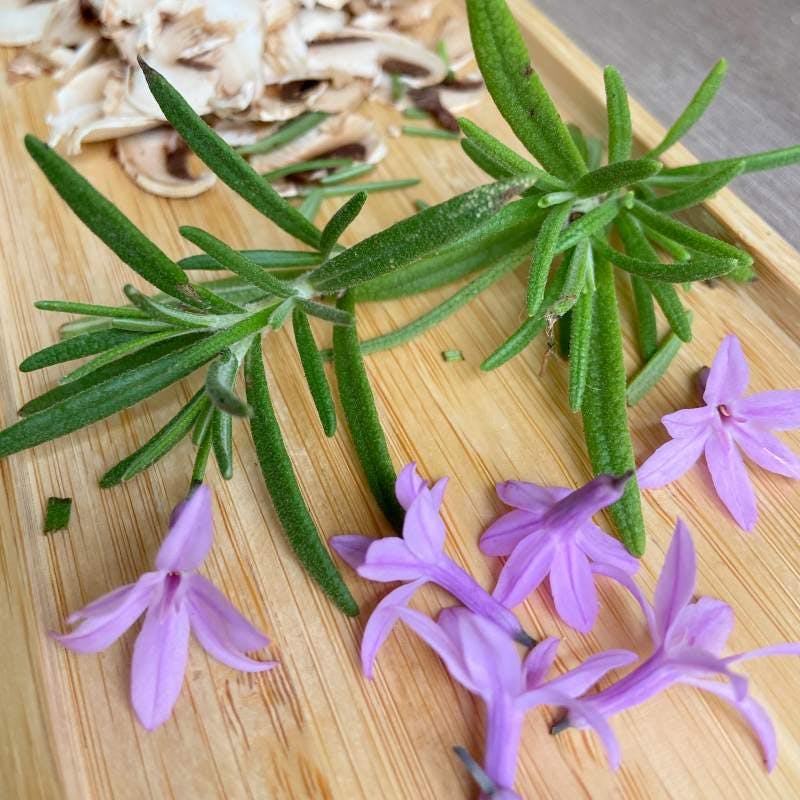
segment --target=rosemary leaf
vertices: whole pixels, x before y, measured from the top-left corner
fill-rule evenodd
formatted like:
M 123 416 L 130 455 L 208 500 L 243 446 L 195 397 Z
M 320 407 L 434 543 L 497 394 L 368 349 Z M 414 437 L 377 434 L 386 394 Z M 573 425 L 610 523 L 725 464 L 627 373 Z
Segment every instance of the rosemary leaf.
M 293 310 L 296 304 L 294 298 L 287 298 L 274 308 L 273 312 L 270 317 L 269 323 L 269 327 L 274 330 L 278 330 L 282 327 L 289 315 Z
M 676 261 L 688 261 L 691 257 L 691 253 L 685 248 L 662 234 L 645 227 L 645 233 L 648 239 L 655 245 Z
M 567 180 L 578 179 L 586 170 L 581 157 L 551 98 L 531 64 L 525 43 L 505 0 L 466 0 L 472 42 L 478 64 L 487 88 L 497 107 L 521 142 L 549 173 Z
M 743 173 L 775 169 L 800 163 L 800 144 L 792 146 L 733 158 L 711 161 L 671 168 L 665 168 L 661 173 L 664 177 L 671 176 L 680 176 L 695 177 L 711 175 L 736 163 L 743 163 Z
M 45 348 L 32 354 L 22 361 L 19 368 L 22 372 L 29 372 L 103 352 L 116 346 L 140 338 L 137 333 L 113 330 L 103 330 L 88 333 L 68 339 Z
M 612 66 L 607 66 L 604 71 L 604 83 L 607 102 L 609 163 L 615 163 L 624 162 L 630 159 L 632 150 L 632 128 L 627 91 L 623 80 L 617 69 Z
M 206 376 L 205 390 L 209 398 L 215 407 L 226 415 L 241 417 L 249 417 L 253 414 L 251 407 L 236 395 L 233 388 L 235 383 L 240 363 L 230 350 L 226 349 L 211 363 Z
M 221 412 L 215 410 L 212 415 L 212 421 L 202 440 L 199 442 L 192 473 L 191 482 L 192 487 L 197 486 L 205 482 L 205 476 L 210 455 L 212 448 L 212 438 L 213 418 Z
M 135 404 L 188 375 L 227 347 L 250 336 L 265 327 L 268 320 L 269 308 L 251 315 L 227 329 L 204 338 L 178 351 L 90 386 L 82 391 L 50 405 L 43 410 L 33 413 L 0 432 L 0 458 L 24 450 L 46 441 L 58 438 L 109 416 Z
M 122 318 L 145 319 L 149 316 L 139 309 L 128 307 L 117 307 L 68 301 L 52 300 L 44 300 L 34 302 L 34 307 L 40 310 L 65 313 L 78 314 L 85 316 L 89 316 L 109 318 Z
M 588 450 L 595 474 L 609 474 L 620 475 L 635 468 L 633 448 L 628 425 L 625 397 L 626 379 L 623 356 L 623 348 L 615 290 L 613 270 L 610 263 L 601 258 L 596 261 L 596 288 L 590 349 L 587 365 L 586 383 L 581 407 Z M 625 547 L 634 555 L 641 556 L 645 548 L 645 532 L 638 486 L 634 477 L 628 484 L 622 498 L 610 508 Z
M 552 191 L 566 188 L 566 183 L 560 179 L 551 175 L 524 158 L 479 126 L 467 119 L 462 118 L 458 121 L 460 127 L 466 138 L 462 140 L 462 146 L 470 157 L 474 159 L 470 151 L 474 153 L 480 153 L 479 158 L 485 159 L 486 163 L 494 164 L 496 169 L 506 173 L 503 177 L 511 177 L 529 174 L 534 174 L 538 176 L 537 184 L 540 188 Z
M 190 148 L 219 178 L 257 210 L 295 238 L 313 247 L 318 247 L 320 234 L 315 226 L 306 219 L 289 203 L 278 195 L 272 187 L 238 154 L 194 112 L 190 106 L 163 76 L 140 59 L 139 61 L 152 94 L 167 119 L 182 137 Z
M 320 249 L 323 261 L 328 258 L 342 235 L 362 210 L 368 196 L 366 192 L 359 192 L 349 199 L 333 216 L 323 230 L 321 238 Z
M 572 315 L 570 329 L 569 356 L 569 403 L 572 410 L 578 412 L 582 406 L 586 383 L 591 343 L 592 322 L 594 306 L 594 292 L 584 289 L 581 293 L 572 309 Z
M 110 488 L 128 480 L 139 474 L 154 464 L 174 448 L 189 432 L 198 419 L 209 407 L 209 402 L 201 389 L 171 420 L 140 448 L 106 472 L 99 481 L 101 488 Z
M 298 207 L 299 214 L 313 223 L 321 210 L 322 203 L 325 197 L 321 189 L 311 189 Z
M 623 207 L 622 203 L 619 198 L 610 198 L 569 224 L 562 231 L 557 242 L 555 252 L 560 253 L 572 248 L 583 239 L 602 232 L 617 216 Z
M 336 568 L 320 537 L 301 492 L 287 451 L 270 396 L 263 360 L 260 340 L 254 339 L 245 359 L 245 373 L 248 401 L 255 411 L 249 425 L 266 486 L 289 542 L 300 562 L 310 575 L 342 611 L 349 616 L 358 616 L 358 607 Z
M 326 304 L 310 300 L 299 300 L 296 304 L 308 314 L 329 322 L 336 326 L 340 326 L 351 327 L 355 325 L 355 319 L 353 315 L 346 311 Z
M 568 203 L 555 206 L 548 211 L 543 221 L 534 245 L 529 277 L 527 299 L 527 312 L 529 317 L 534 316 L 541 306 L 544 296 L 545 288 L 560 235 L 570 213 L 571 209 Z
M 724 58 L 717 62 L 703 82 L 690 102 L 669 130 L 660 144 L 648 153 L 649 158 L 657 158 L 665 152 L 688 132 L 706 111 L 712 102 L 720 87 L 727 71 L 727 63 Z
M 639 182 L 660 172 L 662 165 L 658 161 L 647 159 L 639 159 L 619 162 L 607 165 L 584 175 L 572 187 L 577 196 L 586 198 L 604 194 Z
M 136 306 L 156 321 L 162 322 L 176 328 L 187 329 L 218 328 L 225 322 L 225 318 L 217 315 L 194 313 L 181 310 L 159 302 L 144 295 L 131 285 L 125 285 L 123 290 L 127 298 Z M 239 312 L 244 313 L 244 309 L 238 308 Z
M 68 163 L 50 147 L 31 135 L 26 135 L 25 147 L 58 193 L 87 227 L 97 236 L 122 260 L 146 280 L 167 294 L 195 306 L 201 306 L 202 302 L 191 286 L 183 270 L 138 229 L 121 211 L 102 195 Z
M 395 496 L 396 473 L 393 467 L 361 352 L 356 327 L 341 327 L 334 328 L 333 340 L 334 362 L 339 396 L 353 444 L 370 488 L 385 516 L 397 532 L 401 532 L 404 513 Z M 348 313 L 353 314 L 355 306 L 352 295 L 345 293 L 338 301 L 339 308 Z
M 251 144 L 236 148 L 236 152 L 244 156 L 265 154 L 273 151 L 288 144 L 314 129 L 327 119 L 330 115 L 324 112 L 306 112 L 282 125 L 277 131 Z
M 577 302 L 587 284 L 587 273 L 593 269 L 592 253 L 589 240 L 584 238 L 575 247 L 571 254 L 567 255 L 565 278 L 560 296 L 550 307 L 550 311 L 560 317 L 567 313 Z
M 47 502 L 43 532 L 47 534 L 66 529 L 70 521 L 73 501 L 72 498 L 67 498 L 49 497 Z
M 322 356 L 319 350 L 306 314 L 301 309 L 295 309 L 293 315 L 293 328 L 295 341 L 308 386 L 325 434 L 330 437 L 335 434 L 337 421 L 333 398 L 324 367 Z
M 206 396 L 206 403 L 197 418 L 192 431 L 192 442 L 195 446 L 199 446 L 204 440 L 209 430 L 217 408 L 211 403 L 210 399 Z M 202 392 L 205 394 L 205 387 Z
M 664 340 L 642 368 L 631 380 L 628 384 L 626 394 L 626 401 L 629 406 L 635 406 L 664 375 L 680 349 L 683 341 L 672 331 Z
M 449 243 L 468 233 L 502 209 L 515 194 L 528 188 L 534 180 L 529 177 L 521 177 L 507 181 L 481 186 L 402 220 L 385 230 L 371 236 L 329 260 L 309 276 L 309 281 L 315 289 L 325 292 L 333 292 L 352 287 L 384 274 L 395 271 L 424 257 L 439 252 Z
M 221 476 L 226 480 L 231 480 L 233 473 L 232 416 L 216 408 L 211 421 L 211 433 L 212 447 Z
M 302 251 L 252 250 L 243 250 L 239 253 L 256 264 L 277 274 L 283 274 L 279 271 L 286 269 L 287 277 L 296 276 L 290 268 L 299 267 L 312 267 L 318 265 L 322 259 L 318 253 Z M 182 259 L 178 263 L 184 270 L 211 270 L 215 271 L 225 269 L 217 260 L 207 254 L 198 254 Z M 209 282 L 202 285 L 214 288 L 213 282 Z
M 419 126 L 403 125 L 401 129 L 402 134 L 409 137 L 430 138 L 449 140 L 460 140 L 461 134 L 457 132 L 435 128 L 428 128 Z
M 496 180 L 503 180 L 514 176 L 516 173 L 508 168 L 505 164 L 496 160 L 472 140 L 468 138 L 461 138 L 461 145 L 464 152 L 476 165 L 488 175 Z
M 739 161 L 719 171 L 697 181 L 677 191 L 657 198 L 648 202 L 649 207 L 657 211 L 671 213 L 700 204 L 714 195 L 743 172 L 744 166 L 743 162 Z
M 263 269 L 241 252 L 235 250 L 211 234 L 193 226 L 182 226 L 179 230 L 182 236 L 197 246 L 216 260 L 227 269 L 235 273 L 253 285 L 272 295 L 284 298 L 296 295 L 296 290 Z
M 340 184 L 299 190 L 299 196 L 307 198 L 314 196 L 319 196 L 320 200 L 337 197 L 350 196 L 358 192 L 372 193 L 398 190 L 416 186 L 421 182 L 419 178 L 406 178 L 380 181 L 366 182 L 350 184 Z
M 320 179 L 320 184 L 323 186 L 337 185 L 353 178 L 370 173 L 375 169 L 375 164 L 369 163 L 357 163 L 338 170 L 335 172 Z
M 567 123 L 567 129 L 580 154 L 584 164 L 588 164 L 589 154 L 587 141 L 580 127 L 573 123 Z
M 281 167 L 262 174 L 263 179 L 270 182 L 289 176 L 307 172 L 311 173 L 321 170 L 349 167 L 353 165 L 352 159 L 344 158 L 329 158 L 325 159 L 314 159 L 303 162 L 298 162 Z
M 637 342 L 642 359 L 646 361 L 651 358 L 658 346 L 658 339 L 657 324 L 653 296 L 650 290 L 651 282 L 639 276 L 631 274 L 630 277 L 636 314 L 637 336 Z

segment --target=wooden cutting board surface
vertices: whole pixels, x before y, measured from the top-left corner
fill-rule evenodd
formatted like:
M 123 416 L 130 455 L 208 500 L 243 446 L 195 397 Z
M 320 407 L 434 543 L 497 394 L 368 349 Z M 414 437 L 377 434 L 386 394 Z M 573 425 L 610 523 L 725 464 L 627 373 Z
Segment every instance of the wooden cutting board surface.
M 482 751 L 481 706 L 449 680 L 439 660 L 408 632 L 398 628 L 382 651 L 373 684 L 359 674 L 358 649 L 365 619 L 386 588 L 347 576 L 364 614 L 356 621 L 347 620 L 320 596 L 291 556 L 266 494 L 246 429 L 236 432 L 236 478 L 227 484 L 209 471 L 215 495 L 216 543 L 204 571 L 271 637 L 280 669 L 258 676 L 239 674 L 211 660 L 193 643 L 183 692 L 170 722 L 152 734 L 137 726 L 127 700 L 133 630 L 100 655 L 71 655 L 46 638 L 70 612 L 149 568 L 190 469 L 192 451 L 186 442 L 159 466 L 117 490 L 100 491 L 95 482 L 103 470 L 143 442 L 189 395 L 196 380 L 87 430 L 0 462 L 0 629 L 5 640 L 0 659 L 0 796 L 11 798 L 334 798 L 338 800 L 472 797 L 473 789 L 450 751 L 455 744 Z M 525 272 L 522 268 L 446 323 L 400 350 L 370 356 L 368 366 L 396 465 L 415 459 L 426 477 L 453 476 L 444 504 L 449 553 L 489 587 L 500 565 L 479 555 L 477 536 L 501 510 L 492 483 L 509 477 L 570 486 L 590 476 L 579 421 L 567 410 L 565 367 L 552 358 L 541 376 L 544 341 L 498 372 L 482 374 L 477 365 L 521 320 Z M 518 787 L 524 797 L 768 798 L 800 797 L 800 676 L 796 661 L 785 658 L 748 663 L 753 693 L 772 711 L 782 756 L 774 774 L 766 776 L 753 738 L 738 717 L 716 699 L 679 687 L 613 720 L 625 758 L 619 773 L 609 772 L 597 738 L 586 732 L 549 737 L 550 709 L 529 715 L 522 746 Z M 22 149 L 25 131 L 45 135 L 46 85 L 12 88 L 0 83 L 0 422 L 11 425 L 21 404 L 54 383 L 59 370 L 23 375 L 15 367 L 26 354 L 55 341 L 59 317 L 32 309 L 33 300 L 48 298 L 117 303 L 132 274 L 68 212 Z M 800 499 L 797 483 L 753 468 L 762 521 L 753 535 L 740 532 L 722 510 L 701 466 L 674 485 L 644 496 L 649 542 L 639 579 L 650 593 L 678 514 L 693 530 L 699 557 L 699 591 L 732 603 L 738 617 L 730 648 L 737 651 L 800 638 Z M 663 383 L 630 414 L 639 461 L 665 440 L 660 415 L 694 403 L 693 377 L 729 331 L 739 334 L 751 365 L 753 390 L 800 386 L 800 257 L 732 195 L 726 191 L 699 213 L 707 226 L 748 247 L 757 259 L 761 280 L 752 286 L 698 287 L 686 297 L 695 314 L 696 341 L 682 351 Z M 265 344 L 278 412 L 303 489 L 323 534 L 386 532 L 343 432 L 326 441 L 318 429 L 289 335 L 280 332 Z M 177 233 L 178 224 L 200 225 L 240 247 L 281 247 L 290 241 L 223 186 L 194 201 L 164 201 L 137 191 L 108 157 L 108 146 L 97 146 L 75 161 L 78 168 L 174 257 L 190 252 Z M 453 142 L 404 138 L 394 141 L 380 176 L 423 176 L 420 188 L 370 198 L 349 242 L 412 212 L 414 198 L 437 201 L 482 181 Z M 602 135 L 601 72 L 524 0 L 512 3 L 529 35 L 535 62 L 567 117 Z M 623 646 L 645 653 L 648 645 L 641 616 L 621 590 L 603 584 L 601 617 L 591 635 L 581 636 L 556 621 L 548 594 L 540 591 L 519 611 L 528 630 L 564 637 L 557 667 L 565 670 L 598 650 Z M 359 308 L 360 335 L 368 337 L 409 320 L 448 295 L 446 289 L 408 300 Z M 70 532 L 42 536 L 43 505 L 49 495 L 76 498 Z M 662 132 L 647 114 L 634 109 L 641 145 L 653 145 Z M 487 102 L 470 115 L 508 140 L 508 131 Z M 414 603 L 433 614 L 448 598 L 427 588 Z M 444 363 L 444 349 L 462 349 L 464 362 Z M 381 125 L 397 124 L 396 115 L 377 109 Z M 797 449 L 800 435 L 783 437 Z M 687 159 L 678 147 L 669 160 Z

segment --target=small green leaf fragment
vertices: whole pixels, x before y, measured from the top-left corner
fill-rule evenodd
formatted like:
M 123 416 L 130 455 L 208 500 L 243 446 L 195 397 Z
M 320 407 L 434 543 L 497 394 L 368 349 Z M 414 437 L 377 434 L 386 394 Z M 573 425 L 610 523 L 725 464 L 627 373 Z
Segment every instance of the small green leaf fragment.
M 661 162 L 649 159 L 638 159 L 618 162 L 601 167 L 581 177 L 573 186 L 573 190 L 577 196 L 586 198 L 604 194 L 625 187 L 633 185 L 659 173 L 662 168 Z
M 461 134 L 457 132 L 445 130 L 437 128 L 427 128 L 418 126 L 404 125 L 400 127 L 403 135 L 411 137 L 428 138 L 451 140 L 460 140 Z
M 323 261 L 327 259 L 340 238 L 362 210 L 368 196 L 366 192 L 359 192 L 349 199 L 333 216 L 324 229 L 321 238 L 320 251 L 323 257 Z
M 369 163 L 358 163 L 338 170 L 320 179 L 321 186 L 330 186 L 340 184 L 352 179 L 372 172 L 375 168 L 375 164 Z
M 49 497 L 47 503 L 43 531 L 46 535 L 58 531 L 67 529 L 70 521 L 72 508 L 72 498 Z
M 259 155 L 269 153 L 290 143 L 316 128 L 331 115 L 324 112 L 306 112 L 282 125 L 276 132 L 251 144 L 240 147 L 235 150 L 241 155 Z
M 448 362 L 459 362 L 464 360 L 464 356 L 462 350 L 444 350 L 441 354 L 443 361 Z

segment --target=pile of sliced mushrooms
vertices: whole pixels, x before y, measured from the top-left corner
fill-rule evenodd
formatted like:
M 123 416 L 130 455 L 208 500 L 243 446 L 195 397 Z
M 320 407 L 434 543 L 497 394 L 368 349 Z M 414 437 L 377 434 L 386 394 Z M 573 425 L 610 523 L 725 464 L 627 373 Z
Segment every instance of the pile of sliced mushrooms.
M 438 125 L 454 129 L 454 115 L 480 99 L 482 85 L 470 75 L 459 77 L 473 62 L 466 20 L 453 11 L 459 4 L 443 0 L 301 0 L 0 0 L 0 44 L 23 48 L 10 63 L 8 80 L 18 82 L 49 74 L 57 82 L 47 117 L 51 144 L 71 156 L 89 142 L 115 141 L 114 153 L 127 174 L 143 189 L 165 197 L 193 197 L 212 187 L 216 177 L 194 159 L 178 135 L 168 125 L 149 92 L 137 62 L 137 55 L 159 70 L 232 146 L 253 146 L 296 118 L 313 112 L 320 123 L 283 146 L 250 156 L 253 167 L 263 174 L 295 163 L 343 156 L 355 162 L 376 163 L 387 153 L 384 138 L 372 119 L 356 111 L 367 99 L 391 103 L 402 110 L 412 105 L 427 112 Z M 275 185 L 285 195 L 297 193 L 298 181 L 312 182 L 327 174 L 324 169 L 281 178 Z

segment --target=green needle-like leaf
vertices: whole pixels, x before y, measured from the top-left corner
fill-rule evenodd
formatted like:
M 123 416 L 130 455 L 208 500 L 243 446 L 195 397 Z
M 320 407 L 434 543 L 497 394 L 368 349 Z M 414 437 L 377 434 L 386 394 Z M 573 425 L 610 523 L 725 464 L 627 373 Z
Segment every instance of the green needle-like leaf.
M 543 221 L 534 246 L 528 284 L 527 303 L 528 316 L 534 316 L 541 306 L 551 265 L 556 253 L 556 249 L 561 232 L 570 214 L 570 205 L 566 203 L 554 207 L 549 210 Z
M 545 190 L 552 191 L 566 188 L 566 182 L 549 174 L 515 152 L 482 128 L 469 120 L 461 117 L 459 125 L 466 138 L 462 139 L 462 146 L 469 157 L 489 174 L 499 180 L 529 174 L 538 174 L 537 186 Z M 495 176 L 487 167 L 501 173 Z
M 192 442 L 195 446 L 199 446 L 205 439 L 207 434 L 210 430 L 211 424 L 217 410 L 205 393 L 205 388 L 203 388 L 203 393 L 206 399 L 203 409 L 197 418 L 192 431 Z
M 153 319 L 167 324 L 173 327 L 185 329 L 214 328 L 222 327 L 225 322 L 230 322 L 234 319 L 213 315 L 194 313 L 188 312 L 159 302 L 148 297 L 131 285 L 126 285 L 123 289 L 126 296 L 133 304 L 146 313 Z M 238 309 L 240 313 L 244 313 L 244 309 Z
M 596 288 L 591 341 L 584 394 L 581 408 L 587 445 L 595 475 L 604 474 L 621 475 L 630 470 L 635 470 L 634 453 L 628 425 L 625 397 L 626 387 L 623 348 L 612 266 L 600 257 L 596 263 Z M 642 556 L 645 548 L 645 533 L 639 492 L 635 477 L 628 483 L 623 498 L 611 507 L 611 513 L 626 547 L 633 555 Z
M 221 413 L 216 409 L 212 415 L 212 422 L 205 434 L 204 438 L 199 442 L 192 473 L 191 484 L 192 487 L 197 486 L 205 482 L 205 475 L 213 444 L 212 435 L 213 417 Z
M 28 134 L 25 138 L 25 147 L 58 193 L 87 227 L 97 236 L 122 260 L 149 282 L 167 294 L 195 306 L 204 305 L 191 286 L 183 270 L 138 229 L 121 211 L 102 195 L 66 161 L 46 144 Z
M 711 70 L 688 105 L 668 131 L 660 144 L 648 153 L 649 158 L 657 158 L 665 152 L 689 131 L 710 106 L 720 87 L 727 71 L 727 62 L 722 58 Z
M 0 433 L 0 458 L 24 450 L 46 441 L 58 438 L 109 416 L 135 404 L 190 374 L 227 347 L 259 331 L 268 323 L 269 308 L 250 316 L 228 329 L 209 336 L 183 349 L 89 387 L 23 419 Z
M 100 480 L 99 484 L 103 489 L 115 486 L 136 476 L 154 464 L 174 448 L 189 432 L 199 417 L 210 404 L 202 389 L 162 428 L 143 446 L 120 462 L 106 473 Z
M 322 259 L 318 253 L 303 251 L 258 250 L 241 250 L 240 254 L 277 276 L 295 277 L 302 270 L 294 270 L 294 268 L 318 266 Z M 216 271 L 226 269 L 217 260 L 207 254 L 198 254 L 181 259 L 178 263 L 184 270 L 205 270 Z M 213 282 L 202 284 L 214 288 Z
M 349 165 L 321 178 L 319 182 L 321 186 L 337 185 L 352 179 L 369 173 L 374 171 L 376 165 L 372 163 L 358 163 Z
M 583 238 L 575 247 L 572 253 L 568 254 L 567 258 L 565 278 L 560 297 L 550 306 L 551 311 L 559 317 L 567 313 L 577 302 L 587 284 L 587 274 L 593 267 L 592 253 L 589 240 Z
M 20 365 L 19 369 L 23 372 L 29 372 L 103 352 L 117 346 L 140 338 L 138 334 L 131 332 L 112 330 L 100 330 L 68 339 L 34 353 L 27 357 Z
M 239 275 L 251 284 L 276 297 L 291 297 L 297 294 L 295 289 L 263 269 L 241 252 L 235 250 L 209 233 L 197 228 L 189 226 L 183 226 L 179 229 L 182 236 L 197 246 L 216 260 L 227 269 Z
M 353 315 L 348 312 L 330 305 L 310 300 L 303 299 L 297 301 L 297 305 L 306 313 L 337 326 L 351 327 L 355 325 L 355 319 Z
M 651 357 L 657 348 L 658 344 L 658 333 L 653 296 L 650 288 L 651 282 L 639 276 L 631 274 L 630 277 L 636 314 L 637 340 L 640 353 L 645 362 Z
M 657 211 L 671 213 L 700 204 L 714 195 L 744 171 L 744 163 L 739 161 L 705 178 L 700 179 L 684 188 L 667 195 L 648 201 L 650 208 Z
M 618 215 L 624 206 L 619 198 L 612 198 L 607 200 L 568 224 L 561 232 L 556 247 L 556 253 L 561 253 L 574 247 L 582 240 L 593 236 L 603 231 Z
M 595 170 L 582 176 L 572 187 L 577 196 L 586 198 L 604 194 L 639 182 L 659 173 L 662 168 L 660 162 L 648 159 L 639 159 L 613 163 Z
M 322 356 L 319 350 L 306 314 L 299 309 L 295 309 L 293 315 L 293 323 L 294 337 L 308 386 L 325 434 L 329 437 L 334 435 L 337 423 L 334 402 L 324 367 Z
M 657 247 L 676 261 L 687 261 L 692 257 L 690 251 L 683 247 L 683 246 L 661 234 L 646 227 L 645 232 L 648 239 Z
M 314 129 L 327 119 L 330 115 L 324 112 L 307 112 L 285 123 L 274 133 L 249 145 L 240 147 L 235 151 L 242 155 L 266 154 L 282 147 Z
M 631 156 L 633 135 L 627 91 L 623 80 L 617 69 L 612 66 L 607 66 L 604 71 L 604 80 L 607 103 L 608 129 L 608 148 L 610 164 L 628 161 Z
M 589 153 L 587 141 L 580 127 L 573 123 L 567 123 L 567 129 L 581 156 L 584 163 L 588 165 Z
M 233 389 L 240 364 L 238 359 L 228 350 L 224 350 L 211 364 L 207 373 L 205 387 L 206 393 L 215 407 L 226 415 L 230 415 L 238 417 L 248 417 L 252 415 L 252 409 L 236 395 Z
M 362 210 L 368 196 L 366 192 L 359 192 L 349 199 L 333 216 L 323 230 L 320 245 L 320 251 L 324 261 L 328 258 L 339 239 Z
M 400 221 L 389 228 L 362 241 L 329 260 L 309 276 L 309 281 L 315 289 L 329 293 L 352 287 L 441 251 L 449 243 L 465 235 L 501 210 L 515 195 L 531 186 L 534 181 L 534 177 L 522 177 L 507 181 L 481 186 L 445 202 L 431 207 Z
M 149 316 L 138 309 L 129 307 L 118 307 L 59 300 L 35 301 L 34 306 L 40 310 L 89 316 L 109 318 L 136 319 L 145 319 Z
M 594 292 L 584 288 L 572 310 L 570 329 L 569 354 L 569 403 L 572 410 L 577 412 L 581 409 L 585 390 L 591 346 L 592 323 L 594 304 Z
M 358 608 L 322 541 L 300 490 L 278 423 L 270 395 L 264 367 L 260 341 L 255 339 L 245 358 L 245 375 L 248 401 L 255 411 L 249 425 L 266 486 L 289 542 L 302 565 L 323 590 L 346 615 L 357 616 Z
M 220 473 L 225 480 L 230 480 L 233 475 L 233 465 L 232 416 L 222 411 L 217 408 L 211 420 L 211 432 L 212 446 Z
M 191 107 L 163 76 L 140 59 L 140 64 L 153 96 L 167 119 L 183 138 L 192 151 L 225 183 L 256 209 L 292 236 L 313 247 L 318 247 L 320 234 L 316 227 L 301 215 L 292 205 L 282 198 L 260 175 L 193 111 Z
M 666 178 L 670 176 L 681 177 L 698 177 L 711 175 L 740 162 L 744 164 L 743 173 L 775 169 L 800 163 L 800 145 L 793 146 L 742 156 L 665 169 L 660 174 Z
M 664 375 L 684 342 L 672 331 L 664 340 L 642 368 L 630 381 L 627 388 L 626 399 L 629 406 L 634 406 L 655 386 Z
M 392 464 L 384 434 L 363 360 L 356 327 L 341 327 L 334 328 L 333 340 L 334 362 L 339 395 L 351 438 L 371 491 L 387 519 L 399 533 L 402 528 L 404 513 L 395 496 L 396 473 Z M 338 301 L 339 308 L 353 315 L 355 306 L 353 298 L 346 292 Z
M 587 171 L 582 159 L 551 98 L 531 64 L 525 43 L 505 0 L 466 0 L 473 48 L 486 85 L 497 107 L 521 142 L 552 175 L 568 180 L 574 180 Z
M 265 181 L 271 182 L 288 176 L 306 172 L 312 173 L 323 170 L 348 167 L 353 165 L 352 159 L 344 158 L 324 158 L 322 159 L 314 159 L 303 162 L 298 162 L 274 169 L 266 173 L 261 174 Z
M 311 189 L 298 207 L 298 212 L 305 218 L 314 223 L 321 209 L 322 204 L 325 197 L 321 189 Z

